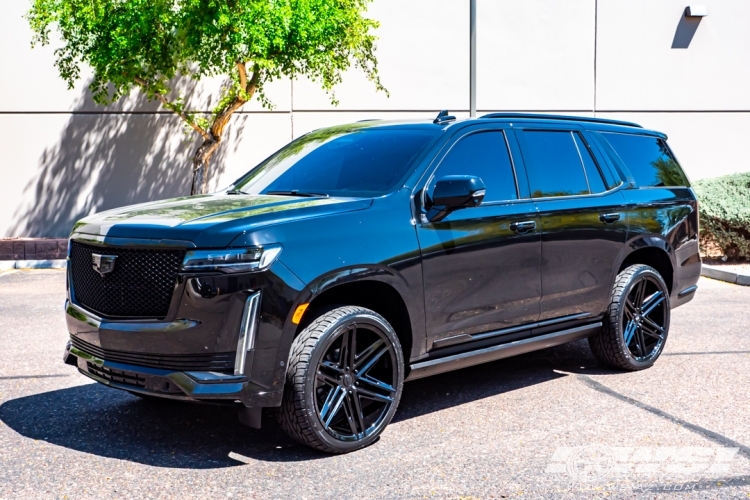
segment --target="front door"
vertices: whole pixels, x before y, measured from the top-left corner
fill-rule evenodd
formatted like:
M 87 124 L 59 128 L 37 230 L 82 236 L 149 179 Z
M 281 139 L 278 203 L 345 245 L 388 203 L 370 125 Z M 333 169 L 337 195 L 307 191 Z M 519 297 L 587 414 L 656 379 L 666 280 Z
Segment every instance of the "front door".
M 596 316 L 604 313 L 610 298 L 612 282 L 618 257 L 625 244 L 628 230 L 623 196 L 609 176 L 602 175 L 607 166 L 597 160 L 582 131 L 556 129 L 552 130 L 526 130 L 517 133 L 523 154 L 531 192 L 539 211 L 542 239 L 542 291 L 540 320 L 589 315 Z
M 534 203 L 528 197 L 526 181 L 518 182 L 509 149 L 517 150 L 514 137 L 500 128 L 471 131 L 461 137 L 444 156 L 425 189 L 429 197 L 437 180 L 448 175 L 473 175 L 482 178 L 486 188 L 486 194 L 481 206 L 456 210 L 437 223 L 424 219 L 416 226 L 422 252 L 428 349 L 434 348 L 434 341 L 506 328 L 537 321 L 540 310 L 541 283 L 540 278 L 541 244 L 538 219 Z M 523 200 L 519 200 L 519 183 L 521 187 Z

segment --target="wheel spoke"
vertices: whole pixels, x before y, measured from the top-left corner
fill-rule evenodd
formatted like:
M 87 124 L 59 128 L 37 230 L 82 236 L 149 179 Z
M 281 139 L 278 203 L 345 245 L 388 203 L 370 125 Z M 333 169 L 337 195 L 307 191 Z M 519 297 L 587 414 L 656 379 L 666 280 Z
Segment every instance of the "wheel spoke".
M 628 310 L 633 314 L 636 309 L 637 309 L 629 297 L 627 297 L 626 300 L 626 310 Z
M 629 346 L 634 334 L 637 327 L 636 323 L 632 320 L 627 323 L 626 328 L 624 334 L 624 341 L 626 346 Z
M 379 351 L 375 354 L 370 357 L 365 365 L 361 369 L 357 370 L 357 375 L 366 375 L 367 371 L 387 352 L 391 349 L 387 346 L 386 346 Z
M 355 323 L 350 330 L 351 338 L 349 348 L 349 356 L 347 360 L 347 364 L 350 369 L 354 369 L 357 357 L 356 355 L 357 349 L 356 335 L 357 333 L 357 326 Z
M 337 373 L 343 373 L 343 372 L 342 368 L 331 362 L 326 360 L 322 361 L 320 365 L 322 368 L 326 368 L 331 370 Z
M 642 307 L 645 293 L 646 285 L 646 281 L 642 280 L 638 282 L 636 290 L 635 303 L 638 307 Z
M 635 331 L 635 341 L 636 347 L 638 354 L 638 356 L 643 357 L 645 352 L 642 345 L 641 338 L 640 328 L 636 326 Z
M 363 396 L 377 401 L 389 403 L 393 402 L 393 398 L 389 396 L 384 395 L 373 392 L 368 390 L 361 387 L 358 387 L 356 390 L 359 394 Z
M 363 382 L 380 389 L 391 393 L 395 392 L 395 388 L 390 385 L 375 378 L 369 375 L 360 376 L 356 376 L 356 380 Z
M 646 356 L 649 354 L 646 343 L 646 337 L 644 329 L 642 325 L 639 328 L 639 332 L 642 350 L 644 356 Z
M 661 340 L 663 339 L 663 335 L 661 334 L 657 331 L 652 329 L 649 325 L 644 324 L 641 326 L 642 332 L 651 337 Z
M 320 371 L 318 371 L 317 374 L 317 378 L 321 381 L 334 387 L 338 385 L 338 380 L 335 378 Z
M 347 391 L 340 388 L 339 389 L 340 394 L 337 398 L 324 423 L 324 427 L 327 428 L 329 427 L 331 422 L 341 408 L 347 394 Z
M 364 363 L 372 353 L 385 344 L 385 340 L 379 339 L 371 345 L 364 350 L 360 355 L 356 357 L 356 361 L 353 367 L 354 369 L 358 369 L 360 365 Z
M 632 302 L 628 299 L 625 304 L 624 310 L 625 318 L 629 320 L 633 319 L 635 315 L 635 308 L 632 304 Z
M 342 335 L 341 347 L 339 353 L 338 365 L 342 370 L 346 369 L 349 357 L 349 352 L 351 332 L 351 327 Z
M 651 312 L 665 300 L 664 294 L 660 290 L 649 297 L 644 304 L 642 308 L 642 315 L 645 316 L 649 315 Z
M 352 431 L 352 435 L 356 436 L 360 433 L 357 429 L 357 425 L 355 421 L 353 405 L 352 404 L 353 394 L 347 394 L 345 400 L 344 410 L 351 430 Z
M 659 325 L 654 321 L 650 318 L 645 316 L 643 318 L 644 323 L 648 324 L 649 326 L 662 334 L 665 333 L 665 329 Z
M 352 396 L 354 402 L 354 406 L 355 414 L 359 427 L 362 433 L 366 432 L 366 427 L 365 420 L 361 404 L 358 393 L 355 391 Z
M 337 397 L 339 392 L 341 391 L 341 387 L 337 385 L 333 388 L 331 390 L 327 396 L 325 401 L 322 407 L 320 412 L 321 416 L 321 420 L 325 419 L 334 402 Z

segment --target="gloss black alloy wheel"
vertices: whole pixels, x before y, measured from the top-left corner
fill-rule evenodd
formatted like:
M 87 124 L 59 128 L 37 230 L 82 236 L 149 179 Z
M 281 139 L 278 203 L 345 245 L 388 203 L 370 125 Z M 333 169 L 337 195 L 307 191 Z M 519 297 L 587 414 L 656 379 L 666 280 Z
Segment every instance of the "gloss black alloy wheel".
M 668 289 L 661 275 L 654 269 L 649 266 L 640 264 L 628 267 L 618 275 L 612 293 L 610 304 L 600 332 L 588 339 L 594 355 L 603 363 L 613 367 L 632 371 L 651 367 L 663 350 L 668 336 L 670 316 L 670 306 Z
M 655 355 L 659 354 L 666 339 L 666 331 L 664 327 L 665 311 L 667 292 L 663 290 L 660 283 L 652 276 L 644 275 L 631 287 L 630 292 L 626 298 L 622 323 L 624 342 L 633 357 L 640 362 L 645 362 Z
M 282 406 L 278 414 L 281 426 L 292 437 L 305 444 L 327 452 L 341 453 L 361 448 L 375 441 L 394 415 L 400 398 L 403 381 L 403 356 L 397 335 L 389 323 L 381 316 L 371 310 L 354 306 L 346 306 L 333 309 L 321 315 L 299 334 L 292 345 Z

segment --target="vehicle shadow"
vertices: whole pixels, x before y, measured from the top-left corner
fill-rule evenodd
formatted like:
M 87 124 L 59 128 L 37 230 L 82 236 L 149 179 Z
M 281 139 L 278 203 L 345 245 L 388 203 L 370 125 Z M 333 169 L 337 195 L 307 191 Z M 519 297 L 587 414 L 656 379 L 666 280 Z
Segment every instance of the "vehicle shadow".
M 240 424 L 233 408 L 185 403 L 142 400 L 127 393 L 95 384 L 88 384 L 10 400 L 0 406 L 0 421 L 23 436 L 94 455 L 130 461 L 158 467 L 201 469 L 221 468 L 241 465 L 247 460 L 282 462 L 304 461 L 325 458 L 330 456 L 298 444 L 285 435 L 276 423 L 271 410 L 264 411 L 262 430 L 251 429 Z M 598 368 L 586 345 L 579 342 L 572 344 L 418 380 L 405 385 L 401 403 L 394 421 L 398 422 L 567 376 L 564 372 L 611 373 Z

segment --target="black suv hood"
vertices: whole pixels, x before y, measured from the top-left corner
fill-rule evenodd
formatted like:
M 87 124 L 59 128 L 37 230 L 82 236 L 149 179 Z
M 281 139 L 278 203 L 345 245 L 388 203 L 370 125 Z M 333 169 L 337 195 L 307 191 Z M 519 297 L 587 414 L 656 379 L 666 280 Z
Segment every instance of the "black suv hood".
M 322 216 L 368 208 L 373 200 L 369 198 L 310 198 L 268 195 L 236 195 L 216 194 L 197 196 L 152 202 L 101 212 L 82 219 L 73 227 L 73 232 L 107 237 L 190 241 L 200 248 L 218 248 L 227 246 L 240 234 L 265 226 L 305 218 Z

